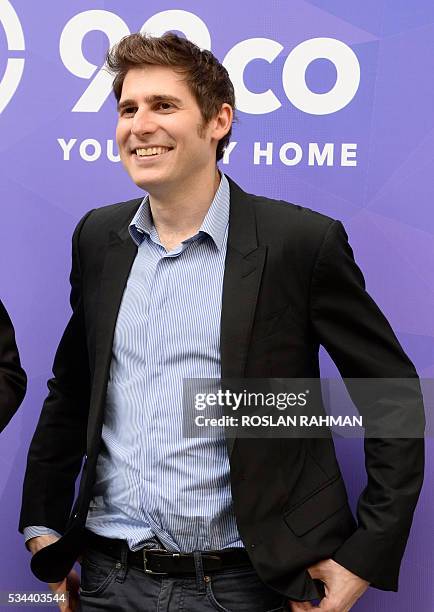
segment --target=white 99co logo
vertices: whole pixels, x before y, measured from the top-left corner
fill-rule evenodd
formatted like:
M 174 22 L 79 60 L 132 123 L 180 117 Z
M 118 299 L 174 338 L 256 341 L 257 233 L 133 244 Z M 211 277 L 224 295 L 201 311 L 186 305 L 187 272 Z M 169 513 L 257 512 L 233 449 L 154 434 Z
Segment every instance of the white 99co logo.
M 360 65 L 357 57 L 351 48 L 341 41 L 333 38 L 313 38 L 298 44 L 288 55 L 282 71 L 282 85 L 288 100 L 301 111 L 314 115 L 325 115 L 337 112 L 349 104 L 356 94 L 360 83 Z M 106 33 L 110 47 L 130 33 L 128 26 L 117 14 L 103 10 L 88 10 L 74 16 L 65 26 L 60 38 L 60 56 L 67 69 L 76 76 L 91 82 L 72 108 L 72 112 L 98 112 L 111 92 L 112 77 L 105 69 L 89 62 L 84 56 L 82 50 L 83 39 L 89 32 L 97 30 Z M 250 114 L 265 114 L 273 112 L 283 105 L 271 89 L 260 93 L 250 92 L 244 82 L 244 70 L 253 59 L 262 59 L 271 64 L 283 50 L 283 46 L 277 41 L 267 38 L 252 38 L 240 42 L 228 51 L 222 63 L 227 69 L 235 88 L 237 107 L 240 111 Z M 178 30 L 202 49 L 211 49 L 211 35 L 206 25 L 196 14 L 181 10 L 167 10 L 153 15 L 142 25 L 141 32 L 159 36 L 170 30 Z M 317 59 L 328 59 L 335 67 L 338 79 L 327 93 L 317 93 L 310 90 L 305 79 L 307 67 Z
M 0 22 L 4 30 L 6 38 L 8 51 L 25 51 L 25 44 L 23 32 L 20 21 L 14 9 L 8 0 L 0 0 Z M 7 60 L 6 68 L 0 82 L 0 113 L 4 110 L 12 98 L 20 83 L 24 68 L 24 58 L 14 57 L 9 57 Z

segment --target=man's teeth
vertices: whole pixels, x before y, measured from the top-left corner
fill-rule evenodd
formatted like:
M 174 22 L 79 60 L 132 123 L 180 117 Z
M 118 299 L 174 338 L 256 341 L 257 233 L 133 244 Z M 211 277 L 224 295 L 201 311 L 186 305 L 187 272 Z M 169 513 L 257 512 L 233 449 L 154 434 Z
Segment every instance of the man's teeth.
M 160 154 L 165 153 L 171 149 L 167 147 L 154 147 L 152 148 L 144 148 L 136 149 L 136 154 L 139 156 L 147 156 L 156 155 Z

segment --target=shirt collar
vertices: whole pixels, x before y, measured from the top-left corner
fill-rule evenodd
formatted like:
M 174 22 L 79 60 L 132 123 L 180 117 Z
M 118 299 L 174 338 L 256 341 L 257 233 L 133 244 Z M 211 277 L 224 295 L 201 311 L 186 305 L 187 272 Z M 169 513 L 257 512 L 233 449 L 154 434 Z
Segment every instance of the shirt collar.
M 230 187 L 227 179 L 223 172 L 219 171 L 221 176 L 220 183 L 212 202 L 204 219 L 199 229 L 198 234 L 202 233 L 210 236 L 220 251 L 222 247 L 229 218 Z M 149 201 L 149 194 L 143 200 L 129 225 L 129 231 L 131 236 L 135 243 L 139 246 L 143 240 L 145 234 L 150 236 L 156 233 L 152 217 Z

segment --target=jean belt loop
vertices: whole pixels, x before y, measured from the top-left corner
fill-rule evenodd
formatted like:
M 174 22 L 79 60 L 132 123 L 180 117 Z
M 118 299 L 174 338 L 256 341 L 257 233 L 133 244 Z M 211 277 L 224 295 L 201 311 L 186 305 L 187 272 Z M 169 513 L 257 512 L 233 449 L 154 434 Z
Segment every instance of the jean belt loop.
M 121 553 L 120 565 L 118 573 L 116 577 L 116 582 L 120 583 L 124 582 L 127 574 L 128 568 L 128 555 L 129 547 L 127 541 L 125 541 L 122 546 Z
M 194 551 L 193 554 L 194 558 L 194 562 L 196 574 L 196 581 L 197 589 L 199 593 L 205 593 L 206 591 L 203 566 L 201 552 L 199 551 Z

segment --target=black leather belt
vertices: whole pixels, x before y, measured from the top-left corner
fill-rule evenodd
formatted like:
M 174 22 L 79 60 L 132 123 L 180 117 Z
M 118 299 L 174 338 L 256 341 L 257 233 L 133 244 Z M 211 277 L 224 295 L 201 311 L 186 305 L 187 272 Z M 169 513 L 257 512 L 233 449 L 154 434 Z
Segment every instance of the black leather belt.
M 174 553 L 163 550 L 143 548 L 133 552 L 128 549 L 127 557 L 128 565 L 141 570 L 148 574 L 163 575 L 174 574 L 195 575 L 195 567 L 193 553 Z M 233 548 L 216 551 L 207 551 L 201 553 L 203 569 L 205 573 L 210 572 L 247 567 L 253 568 L 244 548 Z M 122 551 L 128 548 L 125 540 L 111 539 L 86 531 L 86 545 L 121 561 L 122 557 Z

